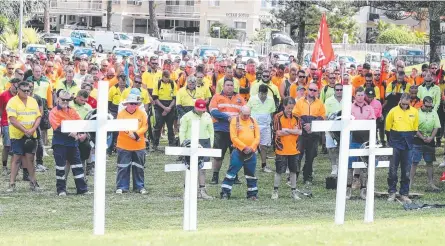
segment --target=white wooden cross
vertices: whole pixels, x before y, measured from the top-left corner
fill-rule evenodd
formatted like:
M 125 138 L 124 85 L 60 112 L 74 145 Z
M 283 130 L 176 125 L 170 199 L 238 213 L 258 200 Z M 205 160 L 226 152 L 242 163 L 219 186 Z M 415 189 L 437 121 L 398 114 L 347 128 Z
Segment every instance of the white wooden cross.
M 311 131 L 315 132 L 336 131 L 341 131 L 339 153 L 339 164 L 336 199 L 335 222 L 337 224 L 343 224 L 344 222 L 346 199 L 346 195 L 348 168 L 348 162 L 349 156 L 369 156 L 368 165 L 368 180 L 367 187 L 366 204 L 364 222 L 373 222 L 374 212 L 374 194 L 375 172 L 375 155 L 392 155 L 394 149 L 390 148 L 376 148 L 376 120 L 351 120 L 350 114 L 352 106 L 351 97 L 352 99 L 352 89 L 351 85 L 343 85 L 342 116 L 340 121 L 313 121 L 311 127 Z M 369 130 L 370 137 L 369 140 L 369 149 L 349 149 L 350 143 L 350 131 L 359 131 L 361 130 Z M 379 162 L 377 166 L 384 166 L 388 165 L 388 162 Z M 356 168 L 357 167 L 363 166 L 363 163 L 355 163 Z
M 198 148 L 199 140 L 199 134 L 200 124 L 198 120 L 194 120 L 192 123 L 191 142 L 190 148 L 180 147 L 166 147 L 165 152 L 166 155 L 171 155 L 190 156 L 190 170 L 188 170 L 184 164 L 167 164 L 165 167 L 165 172 L 180 171 L 186 171 L 185 179 L 184 200 L 183 230 L 188 231 L 197 231 L 197 197 L 198 181 L 197 183 L 198 175 L 198 157 L 221 157 L 221 149 Z M 203 169 L 212 169 L 212 163 L 210 162 L 205 162 Z
M 107 131 L 135 131 L 138 127 L 138 119 L 116 120 L 108 120 L 108 81 L 100 81 L 98 85 L 98 96 L 97 115 L 96 120 L 68 120 L 62 121 L 61 132 L 96 132 L 95 147 L 95 157 L 96 159 L 94 181 L 94 235 L 103 235 L 105 231 L 105 201 L 106 167 Z

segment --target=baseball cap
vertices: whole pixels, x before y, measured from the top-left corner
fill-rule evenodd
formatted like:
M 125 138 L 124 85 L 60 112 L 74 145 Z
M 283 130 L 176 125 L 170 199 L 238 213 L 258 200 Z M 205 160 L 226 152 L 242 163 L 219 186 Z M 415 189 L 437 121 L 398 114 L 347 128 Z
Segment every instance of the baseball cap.
M 42 53 L 41 55 L 40 53 L 39 59 L 42 60 L 47 59 L 46 55 Z
M 301 89 L 305 90 L 307 89 L 303 86 L 298 86 L 297 91 L 301 90 Z
M 201 99 L 197 99 L 199 100 L 196 100 L 195 105 L 195 110 L 203 112 L 207 111 L 206 110 L 206 104 L 205 100 Z
M 236 69 L 240 69 L 244 70 L 245 68 L 244 64 L 240 64 L 242 63 L 238 64 L 237 63 Z
M 369 97 L 375 97 L 375 92 L 374 88 L 366 88 L 365 90 L 365 94 Z

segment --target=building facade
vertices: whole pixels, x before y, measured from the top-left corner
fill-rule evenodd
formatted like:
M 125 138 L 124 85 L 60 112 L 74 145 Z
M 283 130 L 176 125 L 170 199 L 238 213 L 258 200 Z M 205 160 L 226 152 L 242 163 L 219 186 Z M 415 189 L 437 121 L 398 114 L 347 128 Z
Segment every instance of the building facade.
M 158 24 L 160 29 L 170 29 L 174 28 L 176 31 L 199 32 L 201 36 L 209 36 L 210 26 L 217 21 L 243 32 L 248 36 L 254 35 L 256 31 L 261 28 L 261 20 L 265 20 L 271 18 L 270 9 L 278 7 L 278 0 L 175 0 L 171 1 L 163 0 L 155 0 L 156 9 L 155 11 Z M 67 24 L 79 23 L 97 29 L 107 28 L 107 0 L 52 0 L 50 6 L 51 24 L 57 26 L 58 30 Z M 149 5 L 147 0 L 112 0 L 111 29 L 114 31 L 133 33 L 149 33 L 150 28 L 149 17 Z

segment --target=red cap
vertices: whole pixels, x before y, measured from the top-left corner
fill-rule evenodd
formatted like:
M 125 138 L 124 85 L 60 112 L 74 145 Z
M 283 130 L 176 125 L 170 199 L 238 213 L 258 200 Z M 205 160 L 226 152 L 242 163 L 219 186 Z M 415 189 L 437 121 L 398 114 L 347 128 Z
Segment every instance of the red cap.
M 195 106 L 195 110 L 205 112 L 206 110 L 206 101 L 202 99 L 198 99 L 197 101 L 196 99 Z
M 42 53 L 41 53 L 39 57 L 40 61 L 41 60 L 47 59 L 46 55 Z

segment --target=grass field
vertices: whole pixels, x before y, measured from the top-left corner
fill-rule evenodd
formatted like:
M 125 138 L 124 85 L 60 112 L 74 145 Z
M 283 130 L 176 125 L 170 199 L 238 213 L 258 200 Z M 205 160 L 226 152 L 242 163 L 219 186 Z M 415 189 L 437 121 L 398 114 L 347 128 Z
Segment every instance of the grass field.
M 389 203 L 382 199 L 376 199 L 375 208 L 375 224 L 363 224 L 365 201 L 354 199 L 347 202 L 346 223 L 343 227 L 334 225 L 335 191 L 324 189 L 324 178 L 330 172 L 327 158 L 324 154 L 316 158 L 315 165 L 314 198 L 293 202 L 289 196 L 290 192 L 283 179 L 279 201 L 271 201 L 270 196 L 273 186 L 273 174 L 258 172 L 259 201 L 253 202 L 245 199 L 246 188 L 244 179 L 242 185 L 234 186 L 232 199 L 227 201 L 216 199 L 209 201 L 198 201 L 198 232 L 182 232 L 182 219 L 183 205 L 182 201 L 183 173 L 164 173 L 163 168 L 165 163 L 174 163 L 175 157 L 167 157 L 160 153 L 149 153 L 146 165 L 146 185 L 149 195 L 132 194 L 114 195 L 115 179 L 115 156 L 107 162 L 107 183 L 106 236 L 92 237 L 93 195 L 83 196 L 71 195 L 62 198 L 56 197 L 54 163 L 52 157 L 47 157 L 44 162 L 50 169 L 47 173 L 38 173 L 38 179 L 43 191 L 39 193 L 31 193 L 28 189 L 28 182 L 17 182 L 18 190 L 14 195 L 5 193 L 8 183 L 5 177 L 0 178 L 0 245 L 196 245 L 303 245 L 397 245 L 401 244 L 417 245 L 422 244 L 439 245 L 444 238 L 444 209 L 435 209 L 416 211 L 404 211 L 399 203 Z M 437 194 L 427 193 L 416 203 L 445 203 L 445 192 Z M 419 168 L 416 183 L 412 190 L 423 192 L 426 187 L 426 174 L 424 168 Z M 377 170 L 376 190 L 385 192 L 387 172 L 386 168 Z M 220 187 L 208 185 L 209 194 L 215 196 L 219 195 Z M 68 192 L 75 193 L 72 174 L 69 175 Z M 437 181 L 442 170 L 437 168 L 435 173 Z M 438 160 L 441 160 L 443 151 L 438 149 Z M 93 191 L 92 176 L 88 183 Z M 227 157 L 222 170 L 227 170 Z M 269 160 L 269 166 L 274 167 L 273 160 Z M 208 181 L 212 172 L 208 171 Z

